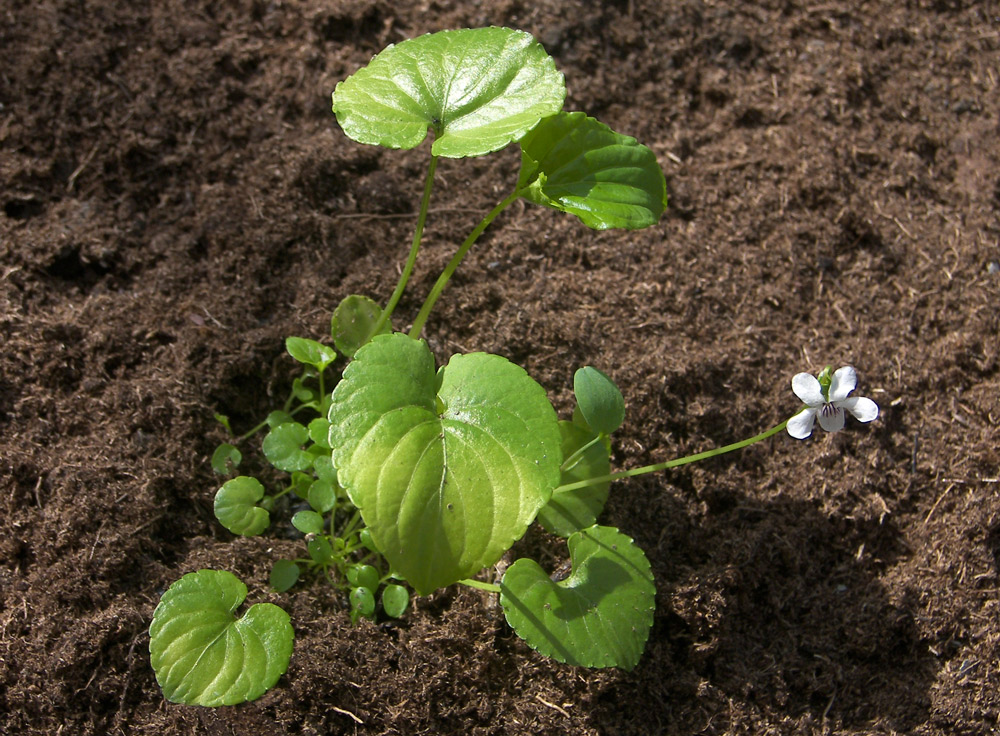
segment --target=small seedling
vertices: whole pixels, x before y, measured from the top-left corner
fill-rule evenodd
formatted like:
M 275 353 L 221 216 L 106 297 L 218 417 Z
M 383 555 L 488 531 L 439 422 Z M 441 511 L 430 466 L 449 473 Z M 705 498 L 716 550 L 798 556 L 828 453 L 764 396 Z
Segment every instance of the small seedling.
M 335 88 L 332 108 L 345 134 L 357 142 L 396 148 L 415 148 L 431 133 L 430 159 L 411 247 L 398 283 L 384 308 L 365 295 L 348 295 L 332 314 L 331 335 L 335 348 L 304 338 L 288 338 L 286 351 L 304 367 L 283 407 L 250 432 L 216 449 L 211 464 L 218 474 L 231 474 L 243 459 L 237 445 L 267 428 L 261 450 L 272 466 L 289 474 L 286 485 L 271 491 L 249 475 L 227 479 L 215 497 L 215 514 L 222 525 L 239 536 L 265 533 L 279 509 L 305 541 L 305 557 L 275 561 L 268 582 L 281 593 L 306 580 L 325 580 L 341 591 L 352 619 L 403 616 L 410 605 L 409 585 L 419 597 L 459 582 L 498 595 L 508 624 L 531 648 L 573 666 L 634 668 L 639 661 L 653 622 L 655 589 L 649 561 L 633 540 L 615 528 L 597 525 L 614 480 L 662 470 L 745 447 L 789 427 L 794 436 L 807 436 L 817 413 L 825 429 L 836 429 L 845 408 L 867 422 L 878 413 L 870 400 L 846 398 L 856 383 L 852 368 L 810 381 L 797 376 L 793 386 L 808 406 L 794 418 L 745 441 L 675 460 L 613 474 L 610 465 L 611 437 L 626 418 L 623 396 L 609 376 L 590 365 L 577 370 L 572 383 L 577 404 L 571 419 L 559 419 L 544 389 L 521 368 L 501 356 L 482 353 L 453 355 L 441 365 L 420 336 L 432 310 L 459 264 L 491 222 L 518 199 L 572 214 L 591 229 L 644 228 L 657 223 L 666 205 L 665 179 L 652 151 L 581 112 L 563 112 L 564 80 L 551 57 L 526 33 L 500 27 L 439 32 L 391 46 Z M 286 618 L 269 612 L 235 621 L 231 613 L 247 593 L 229 573 L 204 571 L 183 577 L 163 596 L 150 631 L 153 666 L 168 700 L 206 705 L 226 704 L 259 696 L 284 671 L 292 644 Z M 513 187 L 467 236 L 428 294 L 408 333 L 392 332 L 391 319 L 418 257 L 439 157 L 461 158 L 488 154 L 513 143 L 521 148 L 521 169 Z M 498 581 L 479 580 L 535 522 L 566 540 L 572 570 L 556 581 L 532 559 L 515 560 Z M 262 643 L 245 676 L 238 674 L 246 651 L 231 636 L 249 631 Z M 349 361 L 338 380 L 333 370 L 338 352 Z

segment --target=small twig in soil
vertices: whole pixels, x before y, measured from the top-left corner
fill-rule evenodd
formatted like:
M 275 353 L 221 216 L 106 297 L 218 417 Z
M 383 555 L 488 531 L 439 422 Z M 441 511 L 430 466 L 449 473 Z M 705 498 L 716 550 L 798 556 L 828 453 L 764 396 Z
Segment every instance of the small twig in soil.
M 570 714 L 563 708 L 557 705 L 552 703 L 545 700 L 540 696 L 536 694 L 534 697 L 542 704 L 559 712 L 567 718 L 571 718 Z
M 359 725 L 363 725 L 364 722 L 360 718 L 354 714 L 344 709 L 335 706 L 331 706 L 333 710 L 337 712 L 347 716 L 353 720 Z
M 955 484 L 951 482 L 939 496 L 928 513 L 923 522 L 924 525 L 926 525 L 937 508 L 940 503 L 949 492 L 954 488 Z

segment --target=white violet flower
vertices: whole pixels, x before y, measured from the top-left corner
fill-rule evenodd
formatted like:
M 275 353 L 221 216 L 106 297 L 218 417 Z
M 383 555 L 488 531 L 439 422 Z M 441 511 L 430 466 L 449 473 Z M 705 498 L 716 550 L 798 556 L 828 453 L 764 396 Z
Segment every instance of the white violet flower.
M 792 378 L 792 390 L 807 406 L 787 421 L 786 427 L 789 434 L 796 439 L 804 439 L 811 435 L 817 415 L 822 428 L 830 433 L 838 431 L 845 426 L 845 409 L 861 422 L 872 422 L 878 415 L 879 409 L 873 400 L 863 397 L 848 397 L 857 386 L 857 376 L 854 367 L 844 366 L 831 374 L 831 367 L 827 366 L 818 378 L 808 373 L 799 373 Z

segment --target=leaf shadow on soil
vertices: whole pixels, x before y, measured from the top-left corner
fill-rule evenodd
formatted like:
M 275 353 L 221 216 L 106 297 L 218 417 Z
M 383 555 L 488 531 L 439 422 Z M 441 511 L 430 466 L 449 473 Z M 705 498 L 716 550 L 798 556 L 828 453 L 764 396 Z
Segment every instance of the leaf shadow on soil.
M 728 511 L 693 520 L 677 499 L 662 499 L 662 489 L 646 523 L 661 522 L 660 544 L 645 545 L 658 581 L 658 610 L 644 659 L 634 673 L 619 677 L 596 698 L 589 719 L 598 732 L 622 732 L 623 708 L 637 707 L 636 733 L 713 731 L 737 701 L 740 713 L 754 712 L 766 722 L 796 723 L 799 728 L 850 728 L 878 726 L 907 731 L 928 720 L 931 688 L 939 665 L 920 636 L 914 617 L 919 609 L 915 590 L 888 590 L 878 574 L 907 551 L 892 521 L 846 519 L 827 516 L 808 502 L 786 499 L 759 501 L 742 498 Z

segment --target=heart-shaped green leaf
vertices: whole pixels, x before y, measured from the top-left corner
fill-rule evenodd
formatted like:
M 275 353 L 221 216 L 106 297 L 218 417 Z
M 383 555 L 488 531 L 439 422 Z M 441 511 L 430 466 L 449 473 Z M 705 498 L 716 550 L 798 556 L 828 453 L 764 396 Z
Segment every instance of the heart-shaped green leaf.
M 501 584 L 500 601 L 509 624 L 531 647 L 562 662 L 585 667 L 619 667 L 630 671 L 639 661 L 653 621 L 655 589 L 648 559 L 631 539 L 610 527 L 594 526 L 571 535 L 568 540 L 572 569 L 571 575 L 561 582 L 554 582 L 533 559 L 519 559 L 508 568 Z
M 656 224 L 666 206 L 666 181 L 653 152 L 630 137 L 618 134 L 605 125 L 581 112 L 560 114 L 544 119 L 521 140 L 522 160 L 518 189 L 523 197 L 530 201 L 576 215 L 588 226 L 595 229 L 621 228 L 638 229 Z
M 298 422 L 290 421 L 279 425 L 273 428 L 264 439 L 262 446 L 264 454 L 274 467 L 289 472 L 304 470 L 312 465 L 314 457 L 301 448 L 310 440 L 307 428 Z
M 609 494 L 610 482 L 604 482 L 569 491 L 554 491 L 548 503 L 538 514 L 538 520 L 546 530 L 563 537 L 569 537 L 573 533 L 592 526 L 603 509 Z M 576 457 L 569 467 L 562 471 L 560 486 L 605 476 L 610 474 L 610 461 L 608 447 L 600 440 L 593 442 L 595 434 L 571 422 L 561 420 L 559 424 L 562 437 L 562 450 L 564 458 Z
M 336 350 L 314 340 L 297 337 L 287 337 L 286 342 L 286 351 L 298 362 L 315 367 L 320 372 L 336 359 Z
M 242 459 L 242 454 L 234 445 L 227 443 L 221 443 L 213 453 L 211 460 L 211 464 L 215 472 L 221 475 L 225 475 L 231 473 L 240 463 Z
M 520 138 L 542 118 L 560 111 L 566 93 L 563 75 L 557 71 L 553 60 L 528 33 L 507 28 L 492 27 L 443 31 L 411 39 L 382 50 L 368 65 L 337 85 L 333 95 L 333 110 L 346 135 L 359 142 L 403 149 L 416 147 L 431 129 L 435 133 L 432 154 L 455 158 L 481 155 L 495 151 Z
M 447 366 L 435 373 L 433 357 L 425 343 L 399 333 L 378 337 L 358 351 L 335 390 L 330 412 L 332 446 L 339 480 L 362 515 L 374 541 L 393 567 L 422 595 L 465 578 L 495 561 L 522 535 L 559 481 L 560 437 L 557 419 L 544 390 L 519 367 L 498 356 L 485 354 L 455 355 Z
M 338 350 L 349 358 L 354 356 L 357 350 L 373 337 L 374 329 L 382 313 L 382 308 L 370 298 L 362 295 L 349 295 L 343 299 L 334 312 L 331 321 L 331 333 Z M 391 331 L 391 324 L 387 320 L 378 331 L 380 335 Z
M 609 435 L 617 430 L 624 421 L 625 407 L 623 396 L 615 384 L 606 374 L 591 366 L 585 366 L 576 371 L 574 378 L 574 392 L 580 411 L 588 425 L 596 431 Z
M 263 486 L 254 478 L 246 476 L 239 476 L 228 481 L 217 491 L 214 501 L 214 514 L 221 524 L 231 532 L 245 536 L 252 536 L 262 533 L 270 523 L 268 511 L 256 505 L 263 498 L 265 491 Z
M 286 671 L 292 650 L 294 634 L 287 613 L 273 604 L 261 603 L 251 606 L 239 620 L 232 614 L 246 598 L 247 588 L 237 577 L 225 571 L 201 570 L 184 576 L 166 591 L 156 609 L 150 628 L 150 659 L 158 682 L 166 698 L 172 702 L 209 706 L 231 705 L 258 698 Z

